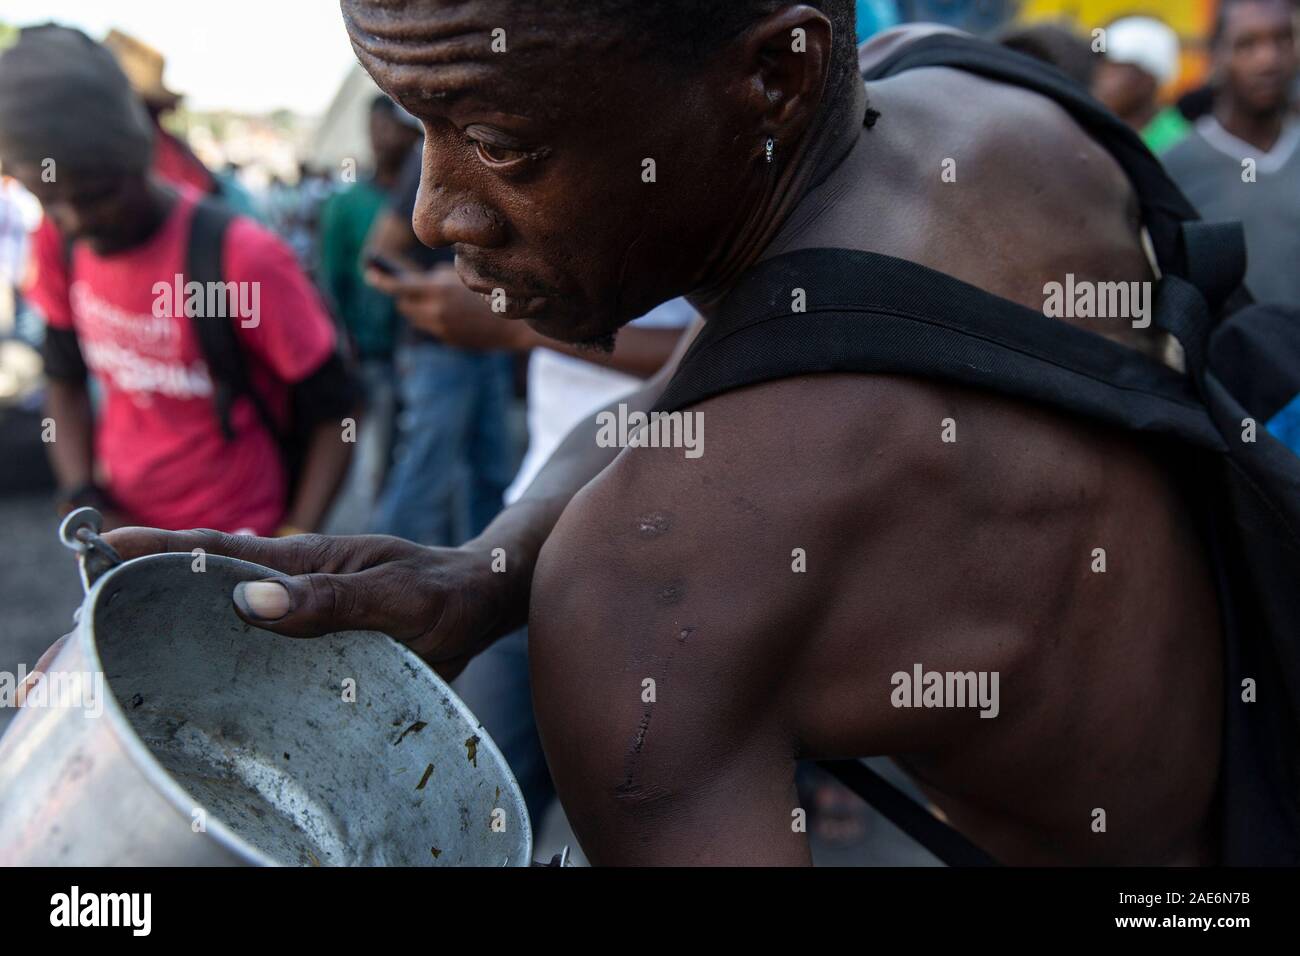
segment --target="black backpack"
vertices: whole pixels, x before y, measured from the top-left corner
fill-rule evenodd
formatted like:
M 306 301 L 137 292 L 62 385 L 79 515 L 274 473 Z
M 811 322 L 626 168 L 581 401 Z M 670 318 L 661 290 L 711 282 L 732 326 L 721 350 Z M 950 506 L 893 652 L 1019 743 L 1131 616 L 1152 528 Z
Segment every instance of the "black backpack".
M 962 383 L 1146 435 L 1197 464 L 1192 475 L 1218 591 L 1224 630 L 1224 729 L 1219 796 L 1222 862 L 1231 865 L 1300 864 L 1300 459 L 1266 430 L 1263 422 L 1300 391 L 1300 310 L 1254 305 L 1241 285 L 1246 253 L 1238 224 L 1205 224 L 1136 135 L 1062 74 L 1042 63 L 972 38 L 938 34 L 906 46 L 875 66 L 864 79 L 877 79 L 922 66 L 949 66 L 1033 90 L 1056 100 L 1120 162 L 1134 185 L 1163 275 L 1155 288 L 1153 322 L 1181 342 L 1186 358 L 1185 376 L 1137 352 L 924 267 L 883 255 L 838 249 L 802 250 L 758 263 L 741 281 L 686 354 L 656 408 L 668 413 L 745 385 L 818 372 L 899 374 Z M 822 764 L 947 864 L 993 864 L 988 854 L 855 759 Z M 806 313 L 791 313 L 791 290 L 805 289 Z M 1245 680 L 1254 681 L 1255 702 L 1242 699 Z M 1254 441 L 1243 440 L 1255 422 Z

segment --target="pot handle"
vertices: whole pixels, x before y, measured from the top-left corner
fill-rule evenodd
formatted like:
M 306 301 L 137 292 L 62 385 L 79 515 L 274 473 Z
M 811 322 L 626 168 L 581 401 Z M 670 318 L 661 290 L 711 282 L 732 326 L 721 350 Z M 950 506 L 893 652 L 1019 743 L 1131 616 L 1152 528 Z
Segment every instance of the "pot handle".
M 58 531 L 61 543 L 80 554 L 80 572 L 84 591 L 88 592 L 97 580 L 106 572 L 123 563 L 121 556 L 98 533 L 103 527 L 103 516 L 92 507 L 82 507 L 71 512 L 63 520 Z
M 566 844 L 559 853 L 554 854 L 549 864 L 534 860 L 531 864 L 532 867 L 561 868 L 572 868 L 574 865 L 571 860 L 570 849 Z

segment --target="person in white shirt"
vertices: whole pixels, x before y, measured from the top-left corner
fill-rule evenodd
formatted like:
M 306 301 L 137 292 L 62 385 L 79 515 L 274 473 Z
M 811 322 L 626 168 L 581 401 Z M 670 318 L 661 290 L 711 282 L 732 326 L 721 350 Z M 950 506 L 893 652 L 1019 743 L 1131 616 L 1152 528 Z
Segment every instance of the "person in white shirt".
M 34 197 L 11 176 L 3 175 L 0 179 L 0 337 L 9 335 L 13 330 L 17 291 L 24 281 L 28 261 L 29 235 L 39 223 L 41 216 L 40 206 Z

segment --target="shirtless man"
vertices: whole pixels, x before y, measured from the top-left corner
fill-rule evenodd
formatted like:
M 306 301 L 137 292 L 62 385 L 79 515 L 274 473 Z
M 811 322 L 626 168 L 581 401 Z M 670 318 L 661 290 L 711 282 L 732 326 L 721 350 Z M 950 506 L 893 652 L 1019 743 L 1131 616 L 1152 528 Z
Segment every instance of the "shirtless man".
M 202 547 L 274 566 L 297 577 L 243 586 L 234 598 L 246 620 L 299 637 L 352 628 L 382 629 L 447 673 L 529 615 L 536 714 L 557 788 L 583 848 L 594 863 L 809 863 L 807 839 L 793 824 L 797 759 L 891 754 L 959 829 L 1004 863 L 1210 863 L 1221 705 L 1216 596 L 1189 518 L 1169 479 L 1134 438 L 984 392 L 906 377 L 825 374 L 787 378 L 726 393 L 695 406 L 708 423 L 706 454 L 686 459 L 680 449 L 597 448 L 591 427 L 574 431 L 524 498 L 463 549 L 424 549 L 388 538 L 244 540 L 198 532 L 117 531 L 110 540 L 127 555 Z M 512 317 L 562 341 L 600 341 L 656 303 L 686 292 L 707 321 L 753 263 L 789 250 L 825 247 L 870 250 L 916 261 L 1040 311 L 1045 282 L 1149 280 L 1132 190 L 1117 164 L 1056 105 L 1032 93 L 945 68 L 917 69 L 863 88 L 855 68 L 851 2 L 693 4 L 603 0 L 570 15 L 511 0 L 343 0 L 343 13 L 360 59 L 383 89 L 426 123 L 425 173 L 414 225 L 428 245 L 455 244 L 460 277 L 479 293 L 505 288 Z M 996 720 L 971 709 L 893 707 L 891 674 L 927 670 L 998 672 L 1001 700 Z M 867 62 L 916 34 L 902 32 L 863 50 Z M 648 409 L 665 382 L 660 375 L 629 405 Z M 1097 328 L 1136 347 L 1155 348 L 1137 332 Z M 508 573 L 491 574 L 491 548 L 507 549 Z M 945 418 L 960 423 L 957 443 L 940 441 Z M 1109 573 L 1092 572 L 1095 547 L 1107 549 Z M 941 179 L 944 157 L 957 158 L 958 182 Z M 791 572 L 794 548 L 806 553 L 807 573 Z M 866 95 L 880 119 L 865 129 Z

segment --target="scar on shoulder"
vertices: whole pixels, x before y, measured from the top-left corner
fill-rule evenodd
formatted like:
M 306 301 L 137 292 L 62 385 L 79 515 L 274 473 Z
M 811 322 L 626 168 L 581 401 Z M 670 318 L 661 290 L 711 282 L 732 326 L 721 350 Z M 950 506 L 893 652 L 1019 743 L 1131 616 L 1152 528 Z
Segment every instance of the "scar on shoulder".
M 678 604 L 684 599 L 686 591 L 685 582 L 679 580 L 675 580 L 657 589 L 655 597 L 658 604 L 671 606 Z
M 667 512 L 653 511 L 644 514 L 637 518 L 635 525 L 638 536 L 645 538 L 655 538 L 665 534 L 671 529 L 671 517 Z

